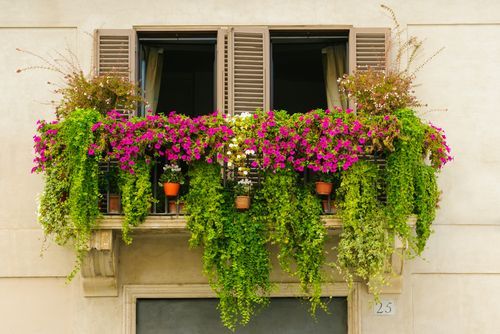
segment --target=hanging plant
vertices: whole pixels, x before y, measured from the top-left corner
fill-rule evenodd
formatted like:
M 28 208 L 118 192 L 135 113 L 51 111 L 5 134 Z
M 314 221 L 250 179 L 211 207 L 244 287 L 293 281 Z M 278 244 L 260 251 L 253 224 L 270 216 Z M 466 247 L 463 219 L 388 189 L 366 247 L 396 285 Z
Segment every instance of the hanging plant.
M 44 228 L 46 234 L 55 234 L 56 241 L 62 246 L 71 240 L 78 255 L 75 267 L 67 278 L 71 279 L 79 269 L 87 250 L 92 231 L 100 214 L 98 206 L 99 195 L 98 178 L 98 164 L 100 156 L 89 150 L 95 138 L 91 127 L 100 119 L 100 113 L 92 109 L 76 109 L 62 122 L 40 123 L 39 130 L 42 136 L 35 136 L 35 150 L 39 153 L 35 160 L 37 164 L 33 171 L 46 171 L 46 179 L 45 188 L 40 200 L 39 215 L 39 221 Z
M 386 283 L 386 273 L 390 271 L 390 265 L 389 258 L 393 251 L 394 236 L 389 226 L 389 219 L 383 205 L 379 200 L 381 192 L 382 177 L 380 169 L 374 162 L 360 161 L 346 171 L 342 173 L 340 186 L 338 194 L 340 198 L 339 205 L 339 213 L 343 223 L 343 228 L 338 247 L 338 258 L 336 266 L 343 275 L 347 282 L 351 286 L 355 278 L 359 277 L 368 283 L 369 289 L 377 298 L 381 287 Z
M 270 238 L 271 242 L 279 246 L 278 258 L 282 269 L 291 274 L 298 277 L 302 288 L 311 303 L 310 311 L 314 315 L 318 306 L 322 307 L 321 300 L 321 284 L 323 277 L 321 270 L 324 263 L 324 245 L 326 237 L 326 231 L 320 216 L 322 211 L 320 201 L 310 190 L 299 186 L 296 173 L 289 169 L 266 173 L 262 186 L 255 194 L 255 212 L 259 214 L 253 218 L 266 225 L 271 232 Z M 292 261 L 296 266 L 295 272 L 291 268 Z
M 438 129 L 424 123 L 410 109 L 403 109 L 396 112 L 398 118 L 401 122 L 401 136 L 396 142 L 396 150 L 387 158 L 387 173 L 386 177 L 387 191 L 387 205 L 391 218 L 390 227 L 395 229 L 398 235 L 408 241 L 411 249 L 418 254 L 422 252 L 430 233 L 431 223 L 434 219 L 440 192 L 437 187 L 437 173 L 442 165 L 451 160 L 446 144 L 442 144 L 443 138 Z M 410 228 L 406 222 L 411 214 L 417 214 L 417 239 L 412 237 Z M 430 156 L 431 166 L 426 165 L 424 159 Z
M 125 243 L 130 244 L 132 240 L 129 234 L 131 227 L 136 227 L 145 220 L 150 211 L 151 205 L 153 201 L 152 186 L 150 179 L 150 174 L 151 166 L 144 161 L 140 161 L 134 165 L 134 173 L 124 170 L 120 170 L 119 175 L 119 186 L 122 198 L 122 207 L 124 215 L 122 226 L 122 237 Z
M 221 169 L 219 165 L 199 162 L 190 167 L 189 171 L 190 181 L 190 188 L 186 198 L 186 207 L 188 214 L 188 228 L 191 232 L 190 245 L 195 246 L 203 246 L 203 267 L 212 288 L 216 293 L 219 300 L 219 308 L 223 324 L 233 330 L 239 325 L 246 325 L 258 308 L 268 303 L 271 286 L 269 278 L 270 267 L 268 251 L 266 247 L 266 225 L 261 221 L 252 219 L 256 214 L 253 207 L 249 212 L 236 212 L 234 207 L 232 194 L 221 185 Z

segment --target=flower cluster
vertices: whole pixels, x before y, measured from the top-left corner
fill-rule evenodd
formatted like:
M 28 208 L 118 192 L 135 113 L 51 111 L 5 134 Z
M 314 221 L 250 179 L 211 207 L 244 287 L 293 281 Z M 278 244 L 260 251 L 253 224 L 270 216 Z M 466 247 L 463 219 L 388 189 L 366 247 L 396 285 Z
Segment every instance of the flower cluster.
M 202 159 L 210 163 L 226 162 L 229 167 L 233 167 L 241 177 L 246 177 L 251 168 L 277 170 L 291 167 L 300 172 L 306 169 L 325 174 L 333 174 L 340 170 L 346 170 L 366 154 L 384 154 L 394 150 L 394 141 L 400 138 L 400 122 L 395 114 L 381 115 L 354 114 L 350 109 L 335 108 L 334 110 L 313 110 L 303 114 L 288 115 L 285 111 L 272 111 L 228 117 L 216 113 L 192 118 L 174 113 L 167 115 L 151 115 L 129 118 L 115 111 L 110 112 L 92 127 L 94 139 L 88 150 L 89 155 L 117 161 L 121 169 L 134 173 L 134 166 L 139 162 L 150 163 L 160 158 L 171 164 L 188 163 Z M 57 138 L 60 122 L 48 123 L 41 121 L 38 128 L 39 135 L 35 136 L 35 166 L 32 170 L 40 172 L 64 150 Z M 425 145 L 432 164 L 436 169 L 451 160 L 445 136 L 440 128 L 425 125 L 427 129 Z
M 342 93 L 348 98 L 356 101 L 358 109 L 367 114 L 378 115 L 390 114 L 399 109 L 407 107 L 417 107 L 422 105 L 414 95 L 413 86 L 414 76 L 410 75 L 405 72 L 389 71 L 388 73 L 370 68 L 364 71 L 357 71 L 351 75 L 345 75 L 339 81 L 339 86 Z
M 234 189 L 235 194 L 241 196 L 249 196 L 252 189 L 253 184 L 251 180 L 247 178 L 245 178 L 240 180 L 239 180 L 235 186 Z
M 430 161 L 432 166 L 436 168 L 441 168 L 448 162 L 454 160 L 450 154 L 451 151 L 446 141 L 446 136 L 443 129 L 435 126 L 431 122 L 428 127 L 426 132 L 424 144 L 425 144 L 426 153 L 428 153 Z
M 143 100 L 138 89 L 135 84 L 120 76 L 114 75 L 87 76 L 81 71 L 75 71 L 64 76 L 66 87 L 58 88 L 55 92 L 62 95 L 60 102 L 56 107 L 56 113 L 59 118 L 65 117 L 74 110 L 78 108 L 85 109 L 91 108 L 100 112 L 104 115 L 109 110 L 117 109 L 129 111 L 136 109 L 137 104 L 143 102 Z
M 110 158 L 118 161 L 121 168 L 132 172 L 138 159 L 144 159 L 149 163 L 156 157 L 163 157 L 168 161 L 177 162 L 181 161 L 188 162 L 199 160 L 203 157 L 209 162 L 213 162 L 215 157 L 219 156 L 225 144 L 232 137 L 233 133 L 226 123 L 224 117 L 217 114 L 192 118 L 171 112 L 168 116 L 156 115 L 151 115 L 129 119 L 112 110 L 102 122 L 95 124 L 93 130 L 100 133 L 98 137 L 106 138 L 90 149 L 94 150 L 98 148 Z
M 178 183 L 183 184 L 184 182 L 184 178 L 183 176 L 181 167 L 174 163 L 175 164 L 168 164 L 164 165 L 163 169 L 163 173 L 161 175 L 159 179 L 160 184 L 167 183 Z
M 62 150 L 61 143 L 57 140 L 58 128 L 58 121 L 47 122 L 43 120 L 39 120 L 37 123 L 37 131 L 39 135 L 33 135 L 35 155 L 34 161 L 34 166 L 31 171 L 32 173 L 37 172 L 43 172 L 51 162 Z

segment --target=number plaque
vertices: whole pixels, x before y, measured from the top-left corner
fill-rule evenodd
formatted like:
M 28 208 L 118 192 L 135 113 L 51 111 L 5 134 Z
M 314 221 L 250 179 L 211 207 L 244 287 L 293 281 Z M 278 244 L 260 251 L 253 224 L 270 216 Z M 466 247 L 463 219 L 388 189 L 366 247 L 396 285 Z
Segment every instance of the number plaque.
M 395 314 L 396 308 L 395 302 L 392 300 L 386 299 L 388 300 L 382 300 L 378 303 L 374 304 L 374 306 L 373 310 L 375 315 L 380 316 L 391 316 Z

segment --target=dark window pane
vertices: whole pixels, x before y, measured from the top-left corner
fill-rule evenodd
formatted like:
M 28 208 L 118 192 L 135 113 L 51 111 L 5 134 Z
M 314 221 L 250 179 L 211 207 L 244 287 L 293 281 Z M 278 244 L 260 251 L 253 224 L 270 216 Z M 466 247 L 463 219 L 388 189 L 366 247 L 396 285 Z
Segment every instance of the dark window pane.
M 325 89 L 321 45 L 307 44 L 274 44 L 272 48 L 273 52 L 272 56 L 273 66 L 273 109 L 277 110 L 284 109 L 291 113 L 306 112 L 312 109 L 319 108 L 325 109 L 327 105 L 326 93 Z
M 329 314 L 319 310 L 315 321 L 308 312 L 309 304 L 304 300 L 296 298 L 272 298 L 270 305 L 253 318 L 247 326 L 236 330 L 235 333 L 240 334 L 252 333 L 259 334 L 299 334 L 308 333 L 321 334 L 326 333 L 347 334 L 347 303 L 346 298 L 323 298 L 328 304 Z M 138 299 L 137 304 L 137 334 L 167 334 L 171 333 L 182 334 L 208 334 L 233 333 L 222 326 L 217 308 L 218 300 L 214 299 Z

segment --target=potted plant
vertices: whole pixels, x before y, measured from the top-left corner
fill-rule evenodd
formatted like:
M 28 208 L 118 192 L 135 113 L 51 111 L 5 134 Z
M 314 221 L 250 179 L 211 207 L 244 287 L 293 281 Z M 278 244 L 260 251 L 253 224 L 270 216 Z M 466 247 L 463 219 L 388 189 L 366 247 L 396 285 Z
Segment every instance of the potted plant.
M 184 201 L 178 200 L 170 200 L 168 203 L 168 213 L 175 214 L 180 214 L 184 213 Z
M 101 194 L 104 194 L 103 198 L 99 200 L 100 202 L 99 206 L 101 207 L 104 198 L 104 203 L 106 203 L 106 207 L 103 208 L 105 213 L 112 214 L 117 214 L 121 212 L 121 199 L 120 190 L 118 184 L 118 172 L 117 168 L 112 167 L 107 170 L 100 170 L 99 175 L 99 190 Z
M 323 199 L 322 202 L 323 213 L 328 214 L 334 214 L 336 213 L 336 209 L 335 205 L 333 201 L 329 199 Z
M 181 169 L 177 164 L 173 163 L 174 164 L 166 164 L 163 168 L 163 172 L 159 180 L 160 185 L 163 185 L 164 190 L 166 197 L 175 197 L 179 194 L 180 187 L 184 182 L 184 177 L 181 171 Z
M 334 175 L 330 173 L 318 173 L 317 176 L 317 180 L 315 184 L 316 189 L 316 193 L 319 195 L 330 195 L 332 191 Z
M 236 197 L 235 200 L 235 205 L 238 210 L 245 210 L 249 209 L 250 205 L 250 194 L 252 187 L 252 181 L 247 178 L 246 178 L 239 180 L 234 189 Z

